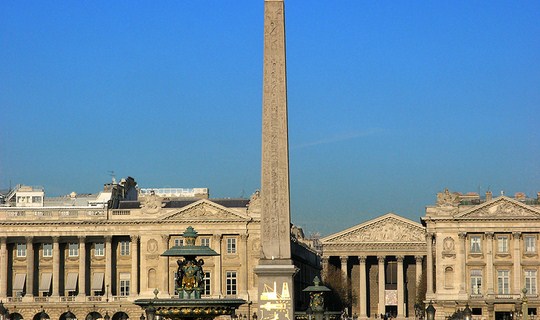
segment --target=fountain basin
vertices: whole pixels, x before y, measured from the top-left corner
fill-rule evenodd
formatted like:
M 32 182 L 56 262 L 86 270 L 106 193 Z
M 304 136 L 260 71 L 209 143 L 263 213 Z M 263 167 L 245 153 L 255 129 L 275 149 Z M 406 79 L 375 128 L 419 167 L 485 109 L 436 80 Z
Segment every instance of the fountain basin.
M 134 303 L 144 309 L 146 313 L 147 320 L 155 320 L 156 316 L 169 319 L 212 319 L 218 316 L 227 315 L 232 316 L 241 304 L 247 303 L 242 299 L 182 299 L 172 298 L 170 299 L 139 299 L 134 301 Z

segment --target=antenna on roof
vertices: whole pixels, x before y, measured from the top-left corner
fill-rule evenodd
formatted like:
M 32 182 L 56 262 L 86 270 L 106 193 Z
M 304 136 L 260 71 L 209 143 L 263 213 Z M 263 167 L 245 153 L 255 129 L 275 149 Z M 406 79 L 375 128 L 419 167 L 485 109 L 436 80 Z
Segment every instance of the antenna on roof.
M 115 184 L 117 183 L 115 173 L 114 171 L 108 171 L 108 172 L 112 179 L 112 183 Z

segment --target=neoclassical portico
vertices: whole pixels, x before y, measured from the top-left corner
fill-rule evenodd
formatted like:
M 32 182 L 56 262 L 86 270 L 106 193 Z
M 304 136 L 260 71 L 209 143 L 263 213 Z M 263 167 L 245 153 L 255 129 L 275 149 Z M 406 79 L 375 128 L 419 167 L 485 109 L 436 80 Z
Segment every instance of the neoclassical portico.
M 401 319 L 414 317 L 414 306 L 417 287 L 423 275 L 423 266 L 426 250 L 426 239 L 425 230 L 422 225 L 391 213 L 379 217 L 322 239 L 323 249 L 323 268 L 327 271 L 331 268 L 340 269 L 344 283 L 350 283 L 349 292 L 356 293 L 351 295 L 358 298 L 352 304 L 350 311 L 361 319 L 374 318 L 378 315 L 388 313 Z

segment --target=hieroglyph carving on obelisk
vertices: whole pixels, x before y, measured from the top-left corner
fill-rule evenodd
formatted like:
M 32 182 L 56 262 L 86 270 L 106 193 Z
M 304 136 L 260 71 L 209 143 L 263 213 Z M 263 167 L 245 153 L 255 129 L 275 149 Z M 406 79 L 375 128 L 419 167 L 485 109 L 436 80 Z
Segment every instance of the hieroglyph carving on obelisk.
M 261 257 L 255 271 L 258 277 L 258 297 L 260 320 L 266 320 L 275 319 L 292 320 L 294 316 L 294 298 L 293 277 L 296 271 L 291 259 L 288 146 L 287 104 L 284 9 L 284 0 L 264 0 L 264 25 L 263 100 L 262 135 L 261 201 Z
M 284 1 L 278 1 L 265 0 L 264 32 L 263 100 L 262 137 L 262 169 L 261 186 L 262 208 L 261 221 L 262 255 L 262 259 L 290 259 L 290 223 L 288 141 L 286 71 L 285 44 Z

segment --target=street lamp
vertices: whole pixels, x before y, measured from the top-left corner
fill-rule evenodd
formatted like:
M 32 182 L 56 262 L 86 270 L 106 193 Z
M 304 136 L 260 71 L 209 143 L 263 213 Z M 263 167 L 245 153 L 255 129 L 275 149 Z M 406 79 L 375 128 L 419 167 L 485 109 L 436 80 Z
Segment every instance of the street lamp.
M 0 299 L 0 320 L 5 320 L 9 318 L 9 314 L 8 310 L 4 307 L 3 303 Z
M 258 318 L 257 314 L 255 311 L 252 316 L 252 318 L 253 320 L 257 320 Z
M 432 301 L 430 301 L 428 307 L 426 308 L 426 312 L 427 320 L 434 320 L 435 318 L 436 309 L 434 307 L 432 303 Z
M 40 313 L 40 320 L 44 320 L 49 319 L 48 315 L 45 312 L 42 306 L 42 311 Z
M 311 308 L 311 307 L 308 306 L 307 311 L 306 309 L 306 313 L 308 316 L 308 320 L 311 320 L 312 319 L 313 311 Z
M 468 303 L 467 302 L 465 309 L 463 311 L 463 316 L 464 320 L 472 320 L 472 310 L 470 308 Z
M 64 316 L 65 320 L 76 320 L 76 317 L 70 310 L 68 305 L 68 310 L 65 314 Z
M 104 320 L 110 320 L 110 317 L 107 310 L 104 317 Z

